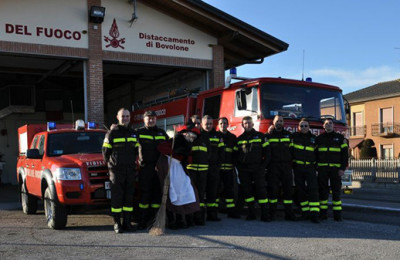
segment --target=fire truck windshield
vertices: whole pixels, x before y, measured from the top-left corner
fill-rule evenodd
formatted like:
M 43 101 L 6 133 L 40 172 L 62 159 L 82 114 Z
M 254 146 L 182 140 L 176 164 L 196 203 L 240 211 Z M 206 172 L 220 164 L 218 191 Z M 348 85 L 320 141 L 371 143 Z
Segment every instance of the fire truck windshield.
M 96 153 L 101 153 L 103 141 L 104 141 L 105 133 L 99 132 L 66 132 L 64 133 L 54 133 L 48 135 L 47 152 L 47 156 L 58 156 L 68 154 Z
M 328 89 L 294 85 L 274 83 L 265 83 L 261 85 L 261 108 L 264 118 L 272 118 L 276 115 L 280 115 L 286 118 L 299 119 L 304 117 L 310 120 L 318 120 L 326 118 L 332 118 L 333 120 L 345 123 L 345 115 L 343 101 L 341 92 Z

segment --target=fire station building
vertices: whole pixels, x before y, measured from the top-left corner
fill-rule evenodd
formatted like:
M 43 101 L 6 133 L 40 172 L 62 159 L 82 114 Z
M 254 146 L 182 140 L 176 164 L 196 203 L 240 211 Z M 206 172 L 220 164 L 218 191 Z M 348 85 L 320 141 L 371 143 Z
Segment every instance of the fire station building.
M 121 107 L 133 108 L 142 104 L 181 93 L 200 91 L 224 85 L 225 70 L 243 64 L 263 62 L 264 58 L 286 50 L 288 44 L 250 25 L 199 0 L 31 0 L 27 1 L 1 0 L 0 5 L 0 167 L 2 183 L 16 183 L 16 164 L 18 153 L 17 128 L 23 125 L 51 121 L 70 123 L 79 118 L 89 121 L 94 121 L 100 126 L 114 122 L 117 109 Z

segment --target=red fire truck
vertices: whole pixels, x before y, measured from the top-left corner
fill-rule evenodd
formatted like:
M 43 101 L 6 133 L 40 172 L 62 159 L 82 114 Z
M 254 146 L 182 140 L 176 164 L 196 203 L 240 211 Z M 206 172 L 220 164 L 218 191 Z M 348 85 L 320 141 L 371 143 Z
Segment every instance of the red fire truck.
M 19 155 L 17 165 L 17 179 L 20 186 L 22 209 L 25 214 L 34 214 L 38 207 L 38 199 L 43 199 L 46 219 L 49 227 L 55 229 L 61 229 L 65 227 L 67 222 L 67 207 L 74 205 L 96 205 L 109 203 L 110 196 L 108 170 L 102 156 L 101 150 L 106 131 L 97 129 L 93 123 L 88 123 L 87 128 L 82 120 L 78 120 L 75 129 L 70 125 L 56 125 L 52 122 L 45 124 L 24 125 L 18 129 L 19 141 Z
M 322 131 L 322 118 L 333 118 L 336 130 L 345 134 L 347 129 L 345 108 L 341 89 L 334 86 L 311 82 L 310 80 L 302 81 L 279 78 L 257 78 L 255 79 L 248 79 L 222 87 L 209 90 L 183 97 L 174 97 L 151 106 L 145 106 L 141 109 L 132 112 L 132 123 L 136 126 L 140 126 L 143 121 L 142 115 L 145 110 L 152 110 L 156 112 L 158 126 L 168 130 L 177 124 L 184 124 L 192 115 L 196 114 L 200 116 L 209 115 L 216 119 L 220 117 L 227 117 L 229 121 L 229 130 L 238 136 L 243 132 L 241 121 L 244 116 L 252 116 L 255 124 L 255 129 L 262 132 L 266 132 L 275 115 L 281 115 L 285 120 L 285 128 L 292 132 L 296 131 L 299 120 L 304 117 L 309 119 L 312 132 L 317 135 Z

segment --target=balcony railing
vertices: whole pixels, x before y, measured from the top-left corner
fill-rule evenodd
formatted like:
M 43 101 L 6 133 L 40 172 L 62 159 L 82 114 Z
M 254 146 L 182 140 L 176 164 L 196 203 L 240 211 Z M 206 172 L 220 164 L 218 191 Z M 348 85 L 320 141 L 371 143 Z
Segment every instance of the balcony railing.
M 372 132 L 372 136 L 392 137 L 394 137 L 400 135 L 400 123 L 381 123 L 377 124 L 372 124 L 371 127 Z
M 366 126 L 364 125 L 360 126 L 353 126 L 349 128 L 350 132 L 350 136 L 361 136 L 365 137 L 366 135 Z

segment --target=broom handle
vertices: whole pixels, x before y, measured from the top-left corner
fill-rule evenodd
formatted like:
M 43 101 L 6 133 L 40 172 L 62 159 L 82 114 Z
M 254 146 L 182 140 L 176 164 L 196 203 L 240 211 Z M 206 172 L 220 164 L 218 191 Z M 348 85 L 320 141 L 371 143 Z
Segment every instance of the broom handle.
M 175 138 L 176 130 L 174 126 L 174 130 L 172 144 L 171 155 L 169 159 L 168 170 L 166 177 L 164 181 L 163 194 L 162 200 L 162 204 L 164 204 L 165 205 L 167 200 L 169 187 L 170 183 L 170 171 L 172 163 L 172 156 L 175 143 Z

